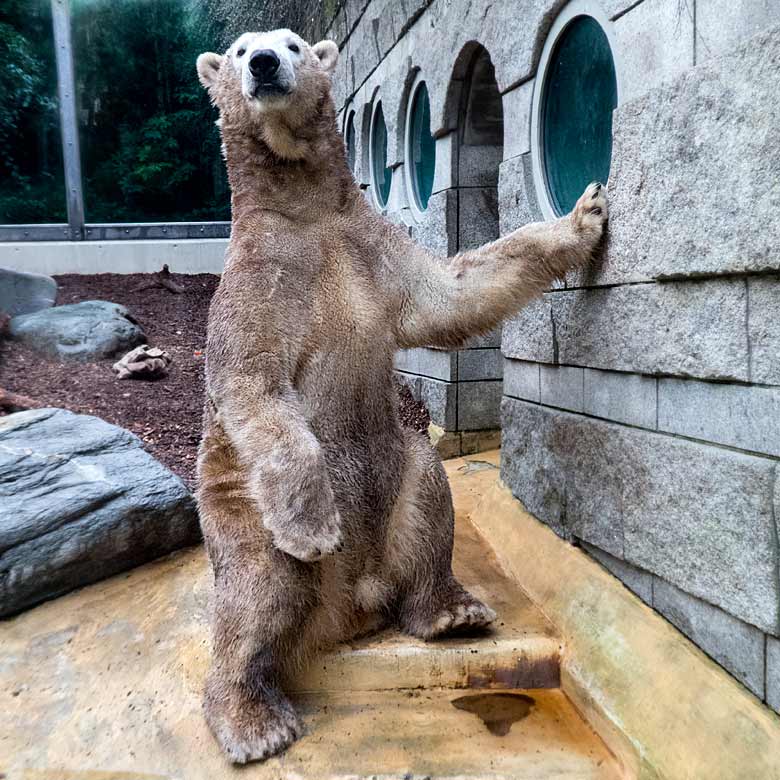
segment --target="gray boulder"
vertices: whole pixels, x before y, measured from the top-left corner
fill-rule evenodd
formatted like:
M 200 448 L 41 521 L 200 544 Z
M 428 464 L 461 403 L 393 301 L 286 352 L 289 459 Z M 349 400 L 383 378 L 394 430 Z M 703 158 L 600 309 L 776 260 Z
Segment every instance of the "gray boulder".
M 181 480 L 142 449 L 141 441 L 131 433 L 95 417 L 75 414 L 62 409 L 49 408 L 22 412 L 0 419 L 0 617 L 12 614 L 37 603 L 143 563 L 181 547 L 196 543 L 200 537 L 195 501 Z
M 17 315 L 32 313 L 53 306 L 56 299 L 57 287 L 55 280 L 48 276 L 0 268 L 0 311 L 13 317 Z
M 146 341 L 146 336 L 124 306 L 106 301 L 87 301 L 79 303 L 61 306 L 15 317 L 10 321 L 10 334 L 12 338 L 21 341 L 40 352 L 63 359 L 83 362 L 112 357 L 119 353 L 125 352 Z

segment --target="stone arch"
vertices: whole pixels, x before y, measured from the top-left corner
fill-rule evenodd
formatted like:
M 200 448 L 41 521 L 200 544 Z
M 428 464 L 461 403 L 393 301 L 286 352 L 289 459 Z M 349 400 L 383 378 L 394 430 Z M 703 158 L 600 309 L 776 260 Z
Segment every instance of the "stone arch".
M 393 130 L 395 138 L 396 158 L 400 161 L 405 162 L 406 138 L 406 123 L 408 102 L 411 95 L 411 89 L 416 80 L 418 74 L 421 70 L 420 66 L 412 65 L 409 59 L 403 74 L 403 82 L 397 102 L 394 108 L 394 126 Z
M 464 46 L 456 60 L 447 94 L 446 111 L 447 124 L 453 128 L 454 136 L 452 140 L 453 160 L 452 177 L 457 196 L 457 226 L 455 243 L 458 251 L 474 248 L 497 238 L 499 233 L 498 184 L 500 164 L 503 158 L 504 119 L 502 98 L 497 84 L 494 67 L 487 49 L 476 41 L 471 41 Z

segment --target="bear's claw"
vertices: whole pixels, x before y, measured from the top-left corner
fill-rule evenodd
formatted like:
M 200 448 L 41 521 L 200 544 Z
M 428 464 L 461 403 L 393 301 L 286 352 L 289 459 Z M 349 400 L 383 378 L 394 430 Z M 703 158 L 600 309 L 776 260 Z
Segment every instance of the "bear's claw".
M 582 231 L 592 234 L 594 238 L 600 238 L 608 216 L 606 192 L 602 184 L 598 182 L 590 184 L 575 205 L 571 215 L 575 228 Z
M 464 630 L 478 630 L 486 627 L 492 623 L 496 617 L 495 611 L 468 593 L 463 598 L 439 611 L 425 628 L 417 634 L 426 639 L 432 639 L 444 635 Z

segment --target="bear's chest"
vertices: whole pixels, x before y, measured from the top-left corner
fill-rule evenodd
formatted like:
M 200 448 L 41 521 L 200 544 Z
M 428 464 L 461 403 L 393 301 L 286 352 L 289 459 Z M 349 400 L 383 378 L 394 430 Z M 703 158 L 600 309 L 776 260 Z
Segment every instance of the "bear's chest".
M 394 330 L 383 301 L 369 283 L 359 279 L 341 279 L 339 284 L 324 285 L 312 317 L 312 326 L 295 380 L 296 389 L 308 408 L 310 418 L 317 420 L 336 418 L 375 416 L 377 405 L 386 411 L 388 394 L 392 391 L 391 375 L 395 341 Z
M 356 273 L 345 263 L 335 263 L 321 279 L 315 302 L 313 324 L 317 331 L 314 340 L 321 350 L 330 351 L 336 348 L 343 353 L 358 357 L 365 351 L 381 350 L 393 337 L 393 329 L 384 297 L 370 278 Z

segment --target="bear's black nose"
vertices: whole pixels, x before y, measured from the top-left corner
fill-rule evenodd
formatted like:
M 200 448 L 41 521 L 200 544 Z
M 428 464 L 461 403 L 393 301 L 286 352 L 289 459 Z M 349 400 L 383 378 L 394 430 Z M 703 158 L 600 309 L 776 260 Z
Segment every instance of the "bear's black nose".
M 249 63 L 249 67 L 250 71 L 254 77 L 261 81 L 268 81 L 278 70 L 280 63 L 279 56 L 272 50 L 266 49 L 255 51 L 251 56 Z

